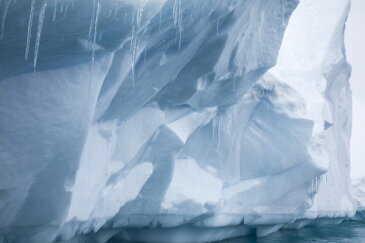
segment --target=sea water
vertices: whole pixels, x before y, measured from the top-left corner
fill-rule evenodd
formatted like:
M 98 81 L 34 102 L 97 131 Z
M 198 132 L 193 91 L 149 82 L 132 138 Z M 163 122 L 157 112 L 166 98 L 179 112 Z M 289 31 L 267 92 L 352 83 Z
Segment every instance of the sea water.
M 297 230 L 281 230 L 270 235 L 265 237 L 259 238 L 252 236 L 233 239 L 222 241 L 220 243 L 262 243 L 322 243 L 326 242 L 331 243 L 346 243 L 350 242 L 357 243 L 365 243 L 365 221 L 345 221 L 340 224 L 335 224 L 312 227 L 305 227 L 301 229 Z

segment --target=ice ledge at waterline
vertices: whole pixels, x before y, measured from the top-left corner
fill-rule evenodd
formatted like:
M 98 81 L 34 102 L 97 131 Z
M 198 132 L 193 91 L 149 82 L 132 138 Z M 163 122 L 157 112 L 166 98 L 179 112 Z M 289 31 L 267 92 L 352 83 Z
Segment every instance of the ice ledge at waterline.
M 119 239 L 166 242 L 177 241 L 211 241 L 253 233 L 264 235 L 284 227 L 300 228 L 317 218 L 351 217 L 357 209 L 350 192 L 349 163 L 349 142 L 351 123 L 351 94 L 348 84 L 350 68 L 346 61 L 343 45 L 343 32 L 349 5 L 348 0 L 303 0 L 299 3 L 293 0 L 152 0 L 148 1 L 116 0 L 73 0 L 24 1 L 6 0 L 1 2 L 0 88 L 0 242 L 23 242 L 32 243 L 60 241 L 81 242 L 105 242 L 112 238 Z

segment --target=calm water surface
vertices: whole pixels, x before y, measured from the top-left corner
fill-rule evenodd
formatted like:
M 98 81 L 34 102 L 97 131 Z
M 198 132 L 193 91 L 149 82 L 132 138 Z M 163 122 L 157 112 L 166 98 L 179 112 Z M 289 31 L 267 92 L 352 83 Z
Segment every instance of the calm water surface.
M 217 243 L 365 243 L 365 221 L 344 221 L 343 223 L 336 225 L 335 224 L 329 225 L 325 225 L 314 227 L 305 227 L 301 229 L 297 230 L 281 230 L 270 235 L 266 237 L 258 238 L 254 236 L 250 236 L 216 242 Z M 115 240 L 110 240 L 109 243 L 125 243 L 125 241 Z
M 345 221 L 338 225 L 326 225 L 318 227 L 306 227 L 299 230 L 282 230 L 278 232 L 272 234 L 266 237 L 261 238 L 251 237 L 246 237 L 234 239 L 223 241 L 221 243 L 276 243 L 325 243 L 349 243 L 347 242 L 356 243 L 365 243 L 365 221 Z

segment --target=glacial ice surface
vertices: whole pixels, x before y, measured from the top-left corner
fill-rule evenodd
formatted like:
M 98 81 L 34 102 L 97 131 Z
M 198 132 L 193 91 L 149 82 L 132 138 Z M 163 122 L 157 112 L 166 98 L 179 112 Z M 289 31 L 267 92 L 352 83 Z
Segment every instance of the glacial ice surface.
M 353 188 L 354 196 L 356 200 L 357 206 L 357 214 L 355 218 L 364 220 L 365 218 L 365 178 L 361 178 L 363 179 L 357 179 L 353 181 Z
M 343 43 L 344 26 L 349 8 L 349 0 L 253 0 L 62 0 L 24 1 L 6 0 L 1 2 L 0 81 L 0 242 L 94 242 L 101 243 L 113 239 L 159 242 L 201 242 L 214 241 L 255 233 L 261 237 L 282 228 L 300 228 L 316 219 L 353 217 L 357 207 L 352 195 L 349 173 L 349 142 L 351 127 L 351 93 L 348 83 L 351 69 L 346 59 Z

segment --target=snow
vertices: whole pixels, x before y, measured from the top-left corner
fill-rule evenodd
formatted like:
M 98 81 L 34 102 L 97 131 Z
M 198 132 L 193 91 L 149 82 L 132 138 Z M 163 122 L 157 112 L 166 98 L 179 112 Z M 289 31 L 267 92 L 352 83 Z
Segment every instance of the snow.
M 343 33 L 350 1 L 338 0 L 281 0 L 213 1 L 196 0 L 133 0 L 75 1 L 59 0 L 39 3 L 34 1 L 19 1 L 1 5 L 3 15 L 3 38 L 0 43 L 0 237 L 13 242 L 106 242 L 110 239 L 162 242 L 208 242 L 251 234 L 264 236 L 282 228 L 299 228 L 312 223 L 353 216 L 363 203 L 362 186 L 355 186 L 355 200 L 351 192 L 350 167 L 351 93 L 348 82 L 351 69 L 347 62 L 343 46 Z

